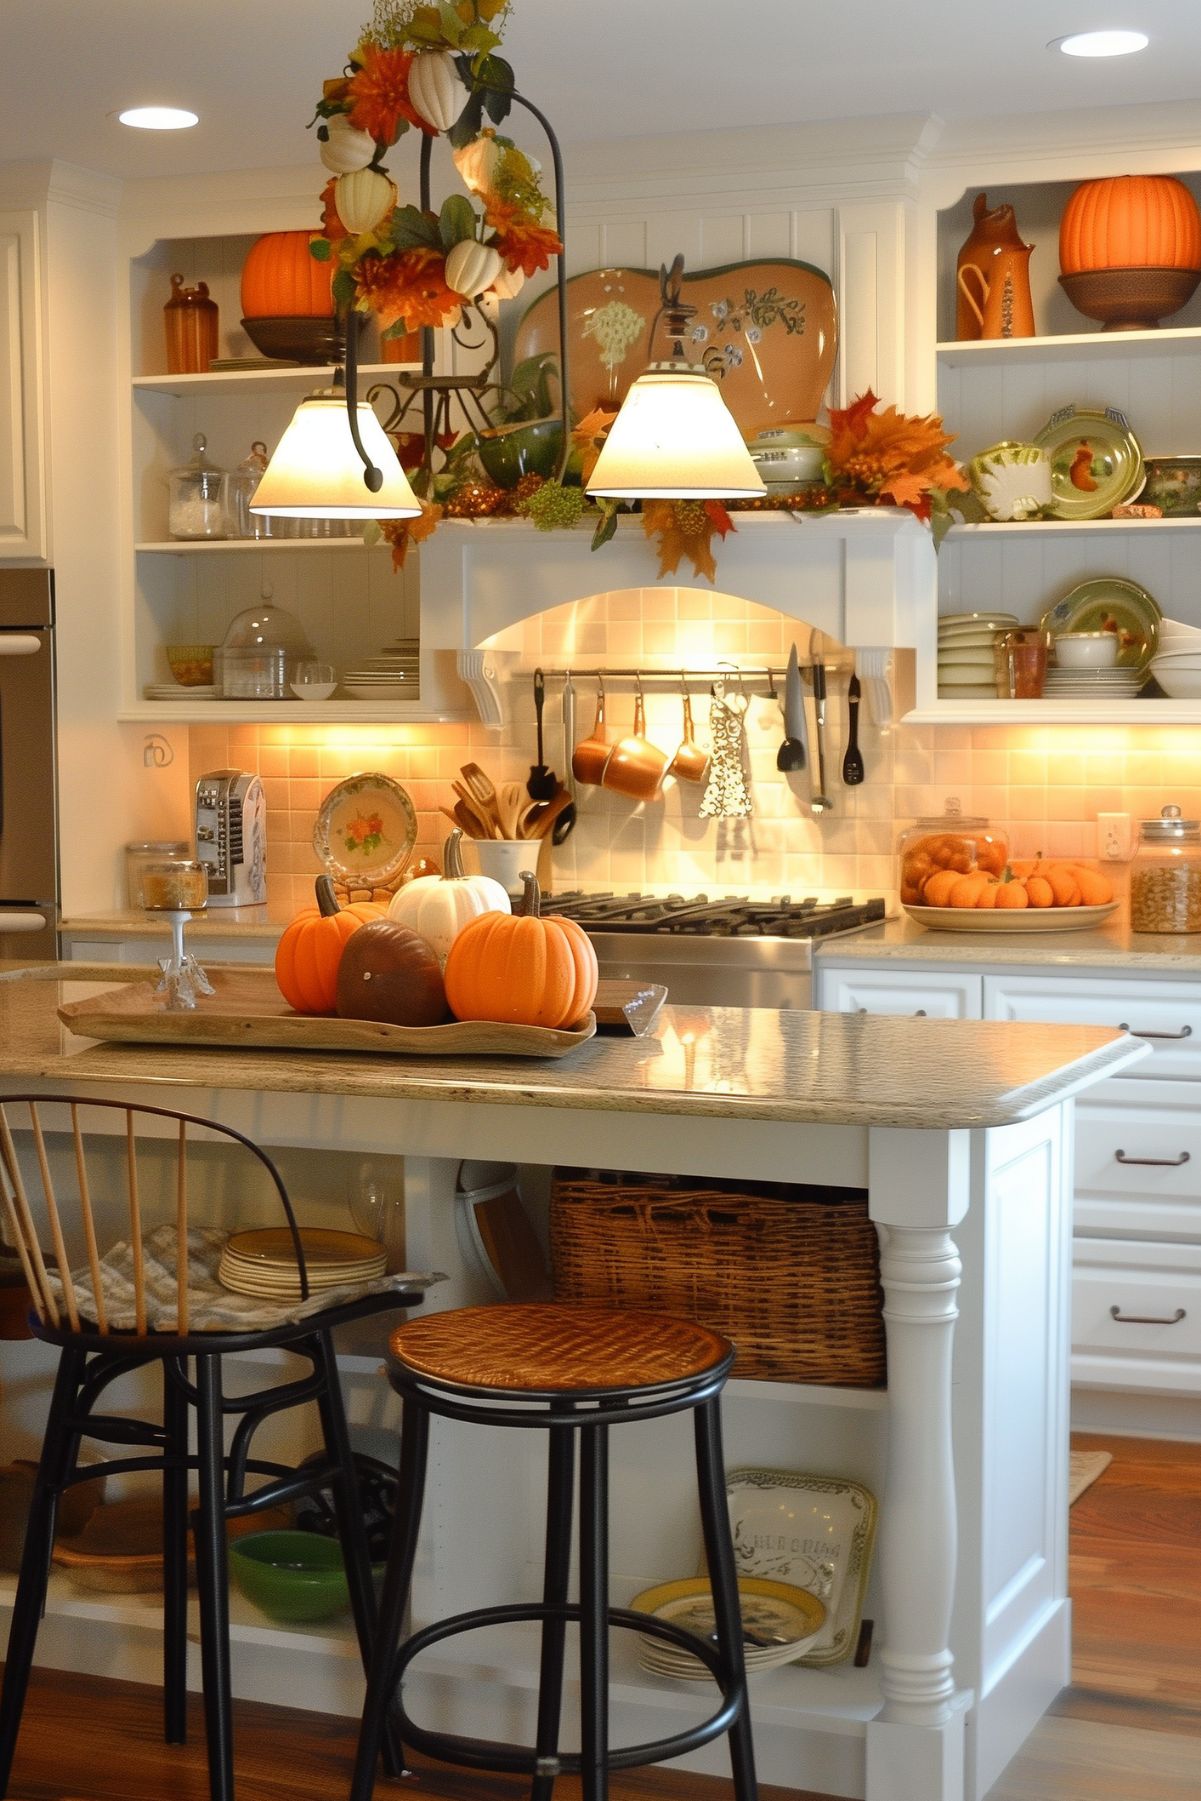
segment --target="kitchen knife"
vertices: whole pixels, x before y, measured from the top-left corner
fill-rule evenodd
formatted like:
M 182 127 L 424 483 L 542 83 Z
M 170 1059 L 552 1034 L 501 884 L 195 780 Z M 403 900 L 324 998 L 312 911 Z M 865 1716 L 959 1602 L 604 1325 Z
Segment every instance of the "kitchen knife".
M 785 737 L 777 754 L 776 767 L 785 772 L 799 771 L 806 765 L 804 706 L 800 679 L 797 648 L 794 642 L 791 646 L 785 683 L 784 708 L 784 721 Z

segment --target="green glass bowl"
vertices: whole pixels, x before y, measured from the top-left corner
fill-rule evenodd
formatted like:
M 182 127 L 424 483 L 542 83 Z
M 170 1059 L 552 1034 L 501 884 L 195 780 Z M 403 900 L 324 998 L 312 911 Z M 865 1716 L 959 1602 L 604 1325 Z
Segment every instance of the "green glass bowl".
M 533 421 L 520 421 L 489 429 L 478 436 L 476 454 L 485 471 L 497 486 L 507 489 L 514 487 L 524 474 L 533 472 L 548 479 L 556 473 L 562 449 L 562 423 L 558 418 Z
M 349 1597 L 341 1547 L 338 1540 L 299 1530 L 280 1530 L 246 1534 L 229 1544 L 229 1563 L 232 1575 L 244 1595 L 272 1620 L 283 1622 L 314 1621 L 333 1617 L 348 1608 Z

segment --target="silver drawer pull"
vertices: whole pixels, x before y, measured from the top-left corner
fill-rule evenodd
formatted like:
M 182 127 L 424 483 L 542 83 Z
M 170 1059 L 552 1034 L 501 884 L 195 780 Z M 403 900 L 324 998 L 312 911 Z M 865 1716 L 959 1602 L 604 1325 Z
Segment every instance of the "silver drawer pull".
M 1118 1029 L 1129 1032 L 1133 1035 L 1145 1039 L 1172 1040 L 1180 1040 L 1192 1037 L 1193 1029 L 1191 1025 L 1186 1024 L 1178 1032 L 1159 1032 L 1131 1028 L 1127 1022 L 1121 1022 Z
M 1120 1164 L 1131 1166 L 1164 1167 L 1181 1167 L 1190 1161 L 1191 1154 L 1186 1150 L 1171 1158 L 1130 1157 L 1121 1148 L 1115 1152 L 1115 1160 Z
M 1124 1315 L 1116 1304 L 1110 1307 L 1110 1318 L 1119 1323 L 1149 1324 L 1171 1326 L 1186 1319 L 1186 1310 L 1178 1307 L 1172 1317 L 1140 1316 Z

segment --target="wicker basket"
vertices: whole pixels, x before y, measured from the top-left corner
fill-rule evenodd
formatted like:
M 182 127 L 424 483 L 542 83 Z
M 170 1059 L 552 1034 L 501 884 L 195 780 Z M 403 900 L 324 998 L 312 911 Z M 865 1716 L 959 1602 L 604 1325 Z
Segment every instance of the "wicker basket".
M 878 1243 L 864 1191 L 783 1185 L 699 1184 L 694 1179 L 558 1169 L 552 1180 L 550 1233 L 555 1299 L 649 1308 L 690 1318 L 723 1333 L 737 1345 L 736 1373 L 745 1377 L 868 1388 L 884 1386 L 886 1374 Z

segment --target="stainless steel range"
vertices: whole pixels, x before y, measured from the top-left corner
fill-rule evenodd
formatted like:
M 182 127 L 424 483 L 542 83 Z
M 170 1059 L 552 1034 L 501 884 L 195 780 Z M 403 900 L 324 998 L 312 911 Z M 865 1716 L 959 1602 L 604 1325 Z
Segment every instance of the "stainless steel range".
M 885 918 L 884 899 L 865 900 L 774 897 L 769 899 L 660 896 L 573 891 L 545 898 L 542 911 L 572 918 L 585 927 L 596 949 L 602 976 L 664 983 L 673 1004 L 807 1009 L 812 1003 L 812 944 L 816 938 L 860 930 Z

